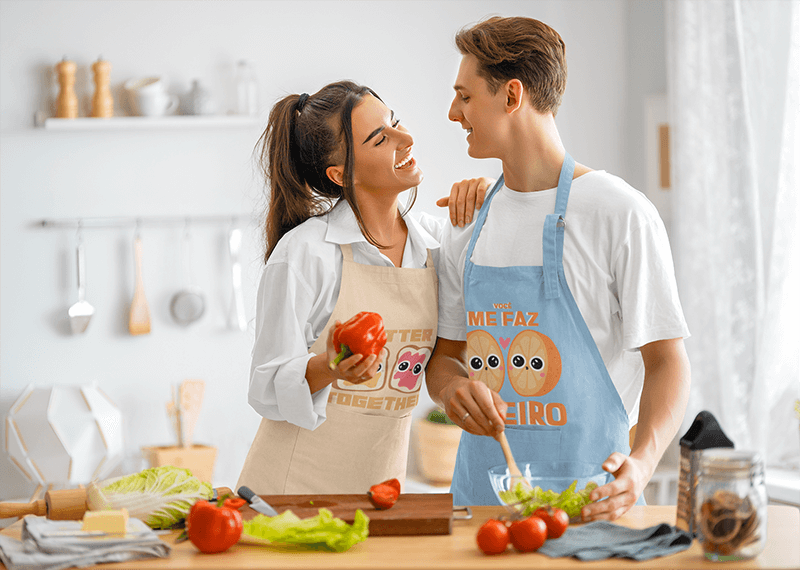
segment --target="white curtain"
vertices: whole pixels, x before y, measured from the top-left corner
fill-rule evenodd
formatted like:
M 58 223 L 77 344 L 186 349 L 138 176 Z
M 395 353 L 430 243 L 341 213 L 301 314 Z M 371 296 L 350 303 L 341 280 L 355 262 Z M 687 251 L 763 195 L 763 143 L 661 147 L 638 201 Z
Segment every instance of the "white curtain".
M 762 451 L 768 465 L 800 467 L 800 431 L 793 404 L 800 396 L 800 182 L 800 3 L 796 0 L 676 0 L 667 2 L 668 99 L 670 108 L 673 194 L 672 241 L 681 298 L 692 336 L 686 343 L 692 366 L 692 388 L 684 428 L 703 408 L 712 412 L 738 448 Z

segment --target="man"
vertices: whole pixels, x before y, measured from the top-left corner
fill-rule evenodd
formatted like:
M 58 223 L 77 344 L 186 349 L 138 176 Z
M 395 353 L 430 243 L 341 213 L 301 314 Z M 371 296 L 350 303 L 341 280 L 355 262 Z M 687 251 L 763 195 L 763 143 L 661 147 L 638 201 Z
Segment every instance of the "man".
M 457 34 L 456 43 L 462 55 L 449 117 L 467 131 L 468 153 L 472 158 L 500 158 L 504 172 L 471 226 L 446 228 L 440 272 L 439 338 L 426 374 L 430 396 L 464 429 L 451 490 L 456 504 L 496 504 L 486 470 L 505 461 L 499 444 L 491 438 L 505 432 L 516 459 L 591 462 L 616 476 L 591 493 L 592 503 L 582 510 L 584 520 L 618 518 L 639 500 L 660 459 L 679 428 L 687 401 L 691 373 L 682 341 L 688 334 L 677 293 L 670 250 L 664 226 L 653 205 L 621 179 L 574 162 L 562 145 L 554 119 L 566 85 L 565 45 L 557 32 L 536 19 L 493 17 Z

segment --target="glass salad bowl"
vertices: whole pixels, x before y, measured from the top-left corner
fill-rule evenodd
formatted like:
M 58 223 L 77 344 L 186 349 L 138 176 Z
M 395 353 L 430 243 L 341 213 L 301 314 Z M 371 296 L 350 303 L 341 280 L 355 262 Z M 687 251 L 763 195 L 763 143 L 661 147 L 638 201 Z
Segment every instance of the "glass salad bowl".
M 524 481 L 510 475 L 506 463 L 489 469 L 488 474 L 491 485 L 500 503 L 512 514 L 526 516 L 542 506 L 548 505 L 566 510 L 571 522 L 579 521 L 582 507 L 590 503 L 589 495 L 592 490 L 613 480 L 613 475 L 602 470 L 601 464 L 582 462 L 544 461 L 521 461 L 516 463 L 524 477 Z M 532 473 L 540 474 L 545 473 L 548 475 L 532 475 Z

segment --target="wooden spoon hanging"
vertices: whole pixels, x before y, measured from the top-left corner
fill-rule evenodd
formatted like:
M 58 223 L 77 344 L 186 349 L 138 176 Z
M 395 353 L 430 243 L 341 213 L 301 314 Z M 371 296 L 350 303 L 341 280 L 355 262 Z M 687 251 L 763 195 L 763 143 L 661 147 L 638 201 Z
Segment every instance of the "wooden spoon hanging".
M 129 320 L 129 331 L 131 335 L 149 334 L 151 329 L 149 308 L 144 293 L 142 273 L 142 247 L 141 238 L 137 235 L 134 241 L 135 263 L 135 287 L 134 294 L 130 309 Z

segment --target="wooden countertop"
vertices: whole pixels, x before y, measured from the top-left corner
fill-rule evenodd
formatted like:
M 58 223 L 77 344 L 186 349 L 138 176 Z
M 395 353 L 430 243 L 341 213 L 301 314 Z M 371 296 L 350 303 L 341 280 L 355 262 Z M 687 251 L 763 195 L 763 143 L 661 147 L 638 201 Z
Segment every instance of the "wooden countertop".
M 201 554 L 189 541 L 174 545 L 178 531 L 161 538 L 174 548 L 168 559 L 151 559 L 125 563 L 104 564 L 96 567 L 109 570 L 126 569 L 160 569 L 213 570 L 261 568 L 280 569 L 411 569 L 462 570 L 466 569 L 607 568 L 703 568 L 800 568 L 800 510 L 794 507 L 770 505 L 768 509 L 768 541 L 765 551 L 754 559 L 724 564 L 707 561 L 703 556 L 701 547 L 696 540 L 689 549 L 678 554 L 642 562 L 620 559 L 595 562 L 581 562 L 571 558 L 552 559 L 537 553 L 522 554 L 510 549 L 502 555 L 488 556 L 479 551 L 475 542 L 476 530 L 487 518 L 504 514 L 502 507 L 473 507 L 473 520 L 453 522 L 453 534 L 441 536 L 407 536 L 371 537 L 344 553 L 312 551 L 297 552 L 288 548 L 236 545 L 225 553 L 210 555 Z M 644 528 L 664 522 L 675 524 L 675 506 L 647 506 L 634 508 L 615 522 L 634 528 Z M 1 532 L 19 539 L 22 526 L 19 521 Z

